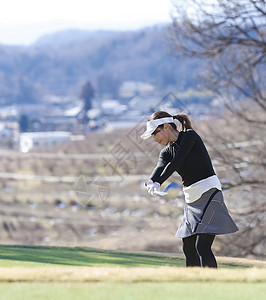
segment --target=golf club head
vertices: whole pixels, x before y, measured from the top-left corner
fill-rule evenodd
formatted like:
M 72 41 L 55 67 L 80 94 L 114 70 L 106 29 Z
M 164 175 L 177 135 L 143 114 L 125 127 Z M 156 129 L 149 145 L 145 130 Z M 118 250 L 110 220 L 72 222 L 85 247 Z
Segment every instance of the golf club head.
M 165 192 L 169 190 L 170 189 L 176 189 L 180 188 L 179 184 L 175 182 L 172 182 L 168 184 L 163 190 Z

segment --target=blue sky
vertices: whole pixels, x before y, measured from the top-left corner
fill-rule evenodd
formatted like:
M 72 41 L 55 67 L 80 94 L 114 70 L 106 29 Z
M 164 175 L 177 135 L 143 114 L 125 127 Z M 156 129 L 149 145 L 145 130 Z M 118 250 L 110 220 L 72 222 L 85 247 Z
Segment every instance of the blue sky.
M 93 30 L 98 29 L 115 29 L 119 30 L 130 29 L 135 29 L 156 24 L 170 22 L 171 18 L 172 3 L 171 0 L 74 0 L 14 0 L 10 0 L 1 2 L 0 19 L 0 44 L 16 45 L 20 44 L 27 45 L 31 44 L 44 34 L 71 28 L 76 28 Z

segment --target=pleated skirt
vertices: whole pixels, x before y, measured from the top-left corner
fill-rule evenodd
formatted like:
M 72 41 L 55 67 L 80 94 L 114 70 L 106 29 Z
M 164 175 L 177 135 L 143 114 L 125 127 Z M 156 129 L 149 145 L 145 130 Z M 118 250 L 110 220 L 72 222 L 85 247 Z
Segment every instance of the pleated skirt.
M 201 233 L 218 235 L 232 233 L 238 231 L 238 227 L 237 226 L 231 217 L 225 204 L 222 191 L 215 188 L 213 188 L 203 194 L 199 199 L 192 203 L 186 203 L 184 209 L 184 215 L 181 223 L 176 233 L 176 237 L 181 238 L 185 238 L 195 234 L 199 234 Z

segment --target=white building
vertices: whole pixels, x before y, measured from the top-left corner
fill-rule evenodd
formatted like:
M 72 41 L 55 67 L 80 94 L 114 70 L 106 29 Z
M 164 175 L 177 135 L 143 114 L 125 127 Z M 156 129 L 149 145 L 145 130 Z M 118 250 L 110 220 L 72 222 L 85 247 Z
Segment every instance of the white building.
M 71 140 L 71 134 L 70 132 L 60 131 L 54 131 L 50 132 L 29 132 L 21 133 L 20 136 L 20 141 L 19 145 L 20 151 L 25 153 L 29 151 L 30 149 L 37 148 L 50 147 L 57 144 L 67 141 Z

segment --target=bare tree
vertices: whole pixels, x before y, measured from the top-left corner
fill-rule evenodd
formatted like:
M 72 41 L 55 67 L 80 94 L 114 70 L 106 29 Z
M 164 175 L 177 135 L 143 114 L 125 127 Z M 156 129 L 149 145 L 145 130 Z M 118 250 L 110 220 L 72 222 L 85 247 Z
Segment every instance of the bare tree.
M 245 226 L 245 234 L 252 237 L 250 246 L 237 244 L 238 254 L 244 255 L 251 254 L 254 248 L 259 248 L 265 244 L 265 234 L 260 228 L 265 222 L 265 218 L 260 213 L 256 214 L 253 208 L 264 212 L 263 204 L 264 198 L 260 195 L 265 195 L 266 174 L 265 169 L 266 159 L 265 138 L 266 116 L 265 86 L 264 81 L 266 73 L 265 62 L 266 43 L 265 39 L 266 29 L 265 0 L 214 0 L 210 1 L 204 0 L 174 0 L 175 10 L 173 14 L 173 22 L 170 28 L 170 39 L 175 54 L 180 54 L 204 60 L 207 67 L 200 75 L 202 87 L 216 92 L 216 97 L 222 117 L 216 128 L 205 125 L 205 134 L 213 157 L 216 161 L 221 171 L 217 168 L 224 180 L 224 185 L 232 190 L 237 187 L 244 189 L 248 187 L 252 189 L 251 195 L 255 197 L 249 197 L 247 203 L 241 199 L 241 209 L 239 203 L 234 213 L 242 218 L 244 214 L 251 225 Z M 225 182 L 226 177 L 231 179 Z
M 173 25 L 171 29 L 174 44 L 184 55 L 208 59 L 212 73 L 211 78 L 209 75 L 209 86 L 215 87 L 215 91 L 231 102 L 232 98 L 228 99 L 228 95 L 240 99 L 252 99 L 265 113 L 266 109 L 265 93 L 263 79 L 265 76 L 265 59 L 266 43 L 265 38 L 266 24 L 264 0 L 225 0 L 205 1 L 189 0 L 187 1 L 175 0 L 176 8 L 176 13 L 173 19 Z M 241 117 L 245 117 L 249 121 L 255 122 L 262 121 L 255 118 L 251 118 L 241 113 Z M 192 11 L 187 8 L 193 7 Z

